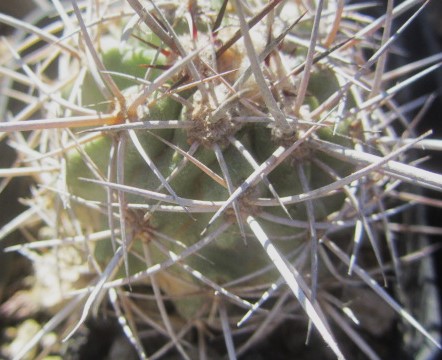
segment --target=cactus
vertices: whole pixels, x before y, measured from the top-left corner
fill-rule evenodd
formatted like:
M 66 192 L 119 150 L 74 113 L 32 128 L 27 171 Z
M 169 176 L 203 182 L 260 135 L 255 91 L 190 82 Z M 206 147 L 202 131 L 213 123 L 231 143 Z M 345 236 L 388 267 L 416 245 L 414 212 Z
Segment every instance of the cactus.
M 0 14 L 0 20 L 19 29 L 15 41 L 3 41 L 7 53 L 0 68 L 7 101 L 19 100 L 21 110 L 5 112 L 0 133 L 17 152 L 13 168 L 4 170 L 3 188 L 13 176 L 30 176 L 35 180 L 25 204 L 30 208 L 2 228 L 3 235 L 19 228 L 27 237 L 6 251 L 18 251 L 32 260 L 34 267 L 34 284 L 26 294 L 51 318 L 14 357 L 21 358 L 35 348 L 61 355 L 92 316 L 115 317 L 139 358 L 158 358 L 173 351 L 182 358 L 214 358 L 227 355 L 231 360 L 248 352 L 284 321 L 303 318 L 306 336 L 317 333 L 336 358 L 350 357 L 348 341 L 370 358 L 378 358 L 372 344 L 359 333 L 368 329 L 354 324 L 369 318 L 360 307 L 387 307 L 376 325 L 388 327 L 394 317 L 391 308 L 406 323 L 417 329 L 432 346 L 441 345 L 400 303 L 403 293 L 401 256 L 395 241 L 391 221 L 423 198 L 417 196 L 419 188 L 442 190 L 442 176 L 417 167 L 408 150 L 420 148 L 440 148 L 440 141 L 417 135 L 392 98 L 399 90 L 439 67 L 440 59 L 414 64 L 403 71 L 385 73 L 386 55 L 407 23 L 392 35 L 392 21 L 424 2 L 409 0 L 395 7 L 389 0 L 386 15 L 374 20 L 362 15 L 357 6 L 344 6 L 344 1 L 202 1 L 130 1 L 50 2 L 39 27 Z M 223 337 L 225 345 L 207 349 L 210 331 Z M 50 350 L 44 348 L 41 338 L 60 329 Z M 160 339 L 158 348 L 150 349 L 148 330 Z M 383 285 L 395 288 L 396 301 Z M 347 335 L 345 342 L 336 338 L 337 331 Z M 393 83 L 404 71 L 407 79 Z M 367 300 L 360 306 L 355 305 L 361 296 Z

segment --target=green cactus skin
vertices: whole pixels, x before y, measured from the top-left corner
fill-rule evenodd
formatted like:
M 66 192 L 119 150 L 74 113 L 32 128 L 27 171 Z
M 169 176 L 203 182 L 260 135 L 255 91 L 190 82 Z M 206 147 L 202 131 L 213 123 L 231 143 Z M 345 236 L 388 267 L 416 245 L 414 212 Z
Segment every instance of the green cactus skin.
M 72 41 L 72 33 L 58 40 L 63 46 L 55 56 L 61 69 L 76 71 L 80 77 L 63 81 L 52 89 L 31 82 L 42 94 L 41 112 L 48 118 L 73 119 L 77 113 L 90 115 L 97 125 L 86 130 L 97 136 L 91 140 L 81 132 L 38 128 L 28 135 L 30 146 L 18 159 L 25 162 L 38 151 L 59 166 L 59 174 L 35 176 L 43 195 L 29 202 L 43 224 L 35 231 L 35 216 L 23 228 L 42 243 L 63 239 L 83 238 L 82 245 L 61 243 L 80 257 L 81 266 L 62 269 L 77 276 L 66 292 L 81 293 L 75 300 L 84 303 L 83 314 L 69 323 L 70 337 L 101 304 L 110 304 L 140 358 L 146 358 L 143 339 L 137 334 L 151 325 L 186 359 L 187 343 L 176 335 L 188 326 L 196 329 L 200 340 L 212 331 L 223 333 L 229 358 L 239 356 L 267 334 L 264 328 L 280 322 L 279 317 L 295 318 L 299 308 L 339 359 L 344 358 L 331 330 L 337 323 L 368 357 L 378 358 L 341 312 L 354 322 L 348 288 L 367 286 L 436 345 L 436 341 L 377 284 L 385 277 L 384 246 L 377 243 L 386 236 L 397 275 L 400 266 L 388 226 L 390 213 L 396 213 L 397 198 L 408 195 L 396 192 L 400 180 L 433 188 L 442 187 L 442 179 L 428 171 L 414 178 L 406 156 L 382 137 L 398 138 L 399 130 L 409 136 L 413 129 L 393 118 L 397 107 L 389 98 L 398 90 L 382 92 L 383 81 L 369 71 L 376 63 L 362 60 L 364 47 L 379 47 L 379 39 L 372 35 L 373 27 L 391 27 L 385 19 L 366 26 L 366 19 L 350 8 L 341 13 L 343 2 L 328 2 L 326 11 L 315 10 L 325 2 L 295 1 L 207 0 L 179 2 L 130 0 L 115 3 L 119 13 L 100 13 L 100 6 L 112 12 L 114 2 L 95 1 L 99 6 L 83 13 L 73 0 L 73 11 L 62 14 L 63 28 L 70 31 L 66 17 L 81 25 L 78 39 Z M 61 316 L 66 297 L 64 293 L 58 297 L 56 320 L 65 321 L 75 306 L 69 303 Z M 31 59 L 23 71 L 30 77 L 35 62 L 45 81 L 45 55 Z M 244 342 L 234 339 L 234 332 L 249 320 L 251 336 Z M 406 0 L 392 18 L 421 0 Z M 382 267 L 379 277 L 363 270 Z M 44 254 L 58 256 L 58 244 Z M 99 15 L 96 22 L 86 17 L 96 11 Z M 394 315 L 386 315 L 385 323 L 390 325 Z M 239 340 L 249 330 L 239 329 Z M 146 128 L 130 128 L 143 122 Z M 45 41 L 56 42 L 50 33 Z M 383 55 L 375 54 L 381 64 Z M 85 266 L 91 273 L 83 275 Z
M 185 262 L 215 283 L 221 284 L 230 282 L 269 266 L 272 262 L 259 244 L 251 239 L 241 239 L 239 227 L 235 226 L 217 238 L 213 243 L 201 250 L 200 256 L 193 256 Z M 93 176 L 86 163 L 91 160 L 103 175 L 107 173 L 112 134 L 104 136 L 82 147 L 89 159 L 85 160 L 77 150 L 69 154 L 67 164 L 67 176 L 70 193 L 83 199 L 105 203 L 107 191 L 99 185 L 84 182 L 81 178 L 89 178 Z M 291 157 L 270 173 L 269 180 L 280 197 L 303 193 L 296 165 L 301 163 L 312 190 L 328 184 L 331 180 L 324 177 L 322 171 L 307 158 L 317 155 L 308 150 L 298 158 Z M 162 213 L 158 211 L 149 216 L 149 226 L 156 231 L 179 241 L 188 246 L 196 243 L 210 218 L 211 214 Z M 214 181 L 194 165 L 189 164 L 169 183 L 179 197 L 209 201 L 221 201 L 229 196 L 227 189 Z M 264 125 L 250 125 L 242 128 L 237 127 L 232 134 L 249 150 L 258 163 L 266 160 L 283 140 L 288 144 L 296 140 L 296 133 L 285 140 L 274 138 L 271 130 Z M 156 189 L 161 183 L 148 167 L 133 145 L 129 142 L 124 163 L 125 184 L 140 189 Z M 139 131 L 138 135 L 144 149 L 166 179 L 174 171 L 182 156 L 150 133 Z M 121 52 L 112 47 L 102 55 L 108 71 L 122 71 L 126 74 L 141 77 L 137 64 L 151 64 L 154 53 L 135 48 L 130 61 L 121 59 Z M 222 154 L 227 165 L 233 186 L 238 186 L 254 170 L 234 147 L 221 138 Z M 294 240 L 301 230 L 263 222 L 263 226 L 272 237 L 282 253 L 289 254 L 307 241 L 304 237 Z M 312 75 L 309 102 L 316 103 L 323 101 L 339 88 L 331 73 L 326 70 Z M 149 110 L 148 119 L 163 120 L 186 119 L 186 109 L 173 99 L 164 99 Z M 344 197 L 341 193 L 314 202 L 314 217 L 320 221 L 343 206 Z M 178 129 L 152 132 L 186 151 L 192 139 L 191 131 Z M 200 309 L 204 296 L 174 301 L 181 315 L 191 318 Z M 213 150 L 208 143 L 197 151 L 195 157 L 218 174 L 222 173 Z M 324 128 L 317 132 L 320 138 L 342 144 L 351 142 L 344 137 L 348 134 L 346 122 L 342 122 L 334 135 L 332 129 Z M 95 256 L 105 265 L 113 255 L 111 242 L 100 242 L 95 251 Z M 187 273 L 175 266 L 169 271 L 174 275 L 167 278 L 167 283 L 162 289 L 168 292 L 172 279 L 194 282 Z M 352 167 L 319 154 L 320 159 L 328 163 L 342 176 L 348 175 Z M 271 270 L 249 282 L 250 286 L 269 284 L 277 279 L 277 272 Z M 306 208 L 303 204 L 288 206 L 287 210 L 293 219 L 307 221 Z M 131 272 L 143 271 L 146 267 L 145 263 L 131 255 L 129 259 Z M 264 185 L 252 189 L 252 198 L 273 196 Z M 104 214 L 93 227 L 97 230 L 106 229 L 108 224 Z M 245 212 L 260 213 L 260 208 L 245 204 Z M 277 208 L 269 208 L 268 212 L 284 217 L 284 212 Z M 141 202 L 146 201 L 128 194 L 127 201 Z M 164 256 L 153 250 L 158 257 L 154 261 L 165 260 Z M 132 84 L 120 82 L 122 91 Z M 131 252 L 141 252 L 140 247 L 135 244 Z M 170 247 L 172 251 L 179 253 L 182 249 Z M 175 295 L 183 295 L 175 289 Z M 124 276 L 123 268 L 118 275 Z M 228 119 L 233 125 L 234 120 Z

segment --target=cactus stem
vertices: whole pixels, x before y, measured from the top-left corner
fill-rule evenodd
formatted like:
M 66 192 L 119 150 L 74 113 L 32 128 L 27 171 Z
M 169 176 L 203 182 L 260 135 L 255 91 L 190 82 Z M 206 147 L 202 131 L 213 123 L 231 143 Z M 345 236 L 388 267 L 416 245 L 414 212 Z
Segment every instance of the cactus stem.
M 252 309 L 253 305 L 248 301 L 242 298 L 231 291 L 227 290 L 226 286 L 232 287 L 234 284 L 226 284 L 224 287 L 211 280 L 205 276 L 200 272 L 194 269 L 187 264 L 178 262 L 177 265 L 181 267 L 199 281 L 204 284 L 208 286 L 216 294 L 217 293 L 222 295 L 232 303 L 237 305 L 242 308 L 247 309 Z M 178 257 L 178 255 L 167 248 L 158 241 L 155 241 L 155 246 L 164 254 L 168 256 L 174 257 Z M 153 233 L 161 239 L 167 239 L 165 240 L 170 241 L 177 242 L 174 240 L 169 238 L 163 234 L 153 231 Z M 265 310 L 255 309 L 258 313 L 265 313 Z M 245 279 L 239 279 L 236 283 L 243 281 Z M 184 244 L 184 248 L 186 248 Z
M 216 156 L 224 177 L 230 196 L 235 189 L 235 187 L 231 179 L 226 161 L 224 159 L 221 149 L 219 145 L 215 143 L 213 146 L 213 149 Z M 244 226 L 240 208 L 238 201 L 234 201 L 232 203 L 235 215 L 240 231 L 241 236 L 246 244 L 246 238 Z
M 166 140 L 162 138 L 151 132 L 149 132 L 150 134 L 170 147 L 181 154 L 184 157 L 191 162 L 219 184 L 224 187 L 227 188 L 227 184 L 225 180 L 197 159 L 178 147 Z
M 318 126 L 317 124 L 309 129 L 290 146 L 287 148 L 283 146 L 279 146 L 267 160 L 265 161 L 239 186 L 237 188 L 224 203 L 222 207 L 218 210 L 208 222 L 206 227 L 201 234 L 202 236 L 205 232 L 231 204 L 234 200 L 245 192 L 249 187 L 254 185 L 263 179 L 263 175 L 267 175 L 296 149 L 301 145 L 302 145 L 309 135 L 314 132 Z
M 442 151 L 442 140 L 429 139 L 430 131 L 418 137 L 416 127 L 436 97 L 435 93 L 403 104 L 392 99 L 407 86 L 442 67 L 441 53 L 385 73 L 388 52 L 430 0 L 404 0 L 396 7 L 393 0 L 386 2 L 386 14 L 376 19 L 362 13 L 372 5 L 346 5 L 345 1 L 222 0 L 112 1 L 89 0 L 92 4 L 43 0 L 48 8 L 36 10 L 29 20 L 37 20 L 40 28 L 0 13 L 0 21 L 19 30 L 16 35 L 0 40 L 2 49 L 0 110 L 7 121 L 0 122 L 0 136 L 17 156 L 0 169 L 0 192 L 11 189 L 17 177 L 30 176 L 32 184 L 25 196 L 16 198 L 27 209 L 0 226 L 0 242 L 14 232 L 22 236 L 23 244 L 6 247 L 6 252 L 16 251 L 33 262 L 35 283 L 26 293 L 25 317 L 34 318 L 35 310 L 57 314 L 12 358 L 41 356 L 49 350 L 42 336 L 50 332 L 58 337 L 50 351 L 64 357 L 76 341 L 76 332 L 103 311 L 119 323 L 126 341 L 141 359 L 176 356 L 186 359 L 249 356 L 262 339 L 287 320 L 307 324 L 307 343 L 314 328 L 339 360 L 351 355 L 350 340 L 371 359 L 377 359 L 372 340 L 362 336 L 350 323 L 380 339 L 396 321 L 407 321 L 413 334 L 416 329 L 434 345 L 441 346 L 383 287 L 388 281 L 397 298 L 406 305 L 408 278 L 404 264 L 423 259 L 437 247 L 420 246 L 404 256 L 396 242 L 396 233 L 440 234 L 441 230 L 420 223 L 424 216 L 420 212 L 412 223 L 399 223 L 399 217 L 411 215 L 418 205 L 441 207 L 441 201 L 420 195 L 421 187 L 442 192 L 442 175 L 421 168 L 428 157 L 414 158 L 415 149 Z M 17 311 L 16 293 L 0 310 Z M 367 321 L 376 306 L 376 330 Z M 408 328 L 402 339 L 405 344 L 410 335 Z
M 241 142 L 233 137 L 229 137 L 229 140 L 232 144 L 243 156 L 252 167 L 255 171 L 258 169 L 259 165 L 253 157 L 241 143 Z M 281 200 L 273 185 L 270 182 L 267 177 L 263 175 L 263 179 L 262 180 L 276 200 L 278 201 L 280 206 L 288 217 L 290 220 L 292 217 L 284 204 Z
M 175 201 L 180 205 L 180 201 L 178 196 L 161 173 L 155 163 L 148 155 L 141 144 L 136 134 L 133 130 L 129 130 L 129 135 L 133 143 L 139 154 L 143 159 L 148 166 L 155 175 L 161 182 L 162 186 L 167 189 L 167 190 L 172 196 Z M 183 209 L 188 213 L 186 206 L 182 205 Z M 125 182 L 119 182 L 122 184 Z
M 125 278 L 109 281 L 102 287 L 107 288 L 117 287 L 139 281 L 148 277 L 152 274 L 165 270 L 191 255 L 195 254 L 213 241 L 229 228 L 233 224 L 230 222 L 224 222 L 212 232 L 209 233 L 200 240 L 185 249 L 185 250 L 178 254 L 169 253 L 171 257 L 161 263 L 154 265 L 143 271 L 138 272 L 130 276 Z

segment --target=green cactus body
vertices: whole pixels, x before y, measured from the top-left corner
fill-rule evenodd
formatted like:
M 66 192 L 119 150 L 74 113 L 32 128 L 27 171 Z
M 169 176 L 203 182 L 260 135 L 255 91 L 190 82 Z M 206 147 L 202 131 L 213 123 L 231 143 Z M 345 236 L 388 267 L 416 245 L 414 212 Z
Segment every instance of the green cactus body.
M 212 146 L 220 146 L 233 186 L 238 187 L 254 169 L 232 145 L 228 143 L 227 136 L 235 136 L 248 150 L 258 163 L 264 162 L 281 143 L 288 146 L 298 138 L 295 132 L 286 139 L 279 139 L 273 135 L 273 131 L 264 124 L 240 126 L 232 118 L 232 112 L 242 115 L 243 108 L 238 103 L 223 118 L 210 125 L 210 119 L 192 118 L 192 114 L 173 99 L 164 99 L 148 110 L 147 120 L 190 120 L 197 124 L 189 130 L 165 130 L 148 132 L 138 131 L 137 135 L 144 149 L 165 178 L 171 175 L 182 159 L 182 155 L 161 141 L 156 136 L 169 141 L 186 152 L 191 142 L 202 142 L 194 157 L 222 177 L 222 173 Z M 270 265 L 271 261 L 260 245 L 251 239 L 242 239 L 238 227 L 234 226 L 216 239 L 213 243 L 201 250 L 200 256 L 192 256 L 186 263 L 216 283 L 224 284 L 254 273 Z M 309 160 L 314 153 L 304 146 L 299 152 L 282 163 L 268 177 L 280 197 L 302 193 L 302 186 L 299 179 L 297 164 L 301 164 L 307 177 L 309 186 L 313 189 L 326 185 L 331 180 L 324 177 L 320 169 Z M 211 213 L 165 213 L 157 211 L 149 215 L 149 227 L 188 246 L 196 243 L 210 218 Z M 179 197 L 205 201 L 221 201 L 229 197 L 228 189 L 218 183 L 193 164 L 187 164 L 185 168 L 170 181 L 170 185 Z M 72 194 L 91 201 L 106 202 L 106 191 L 97 184 L 86 183 L 79 178 L 90 178 L 92 174 L 81 154 L 74 150 L 68 157 L 68 184 Z M 155 190 L 161 183 L 148 167 L 133 145 L 129 141 L 124 164 L 125 184 L 136 188 Z M 141 76 L 137 64 L 152 62 L 152 52 L 136 49 L 131 52 L 140 56 L 131 57 L 131 62 L 121 60 L 121 52 L 113 47 L 102 55 L 109 71 L 123 71 L 127 74 Z M 282 252 L 288 254 L 309 240 L 299 236 L 302 229 L 286 227 L 264 221 L 263 226 Z M 109 164 L 109 157 L 112 135 L 104 134 L 101 138 L 86 145 L 83 149 L 102 174 L 106 174 Z M 318 103 L 337 90 L 338 86 L 331 73 L 323 74 L 313 75 L 310 99 L 311 103 Z M 338 210 L 345 200 L 341 193 L 314 202 L 314 216 L 319 220 Z M 248 202 L 247 195 L 252 199 L 273 196 L 265 186 L 261 184 L 252 189 L 240 203 L 241 212 L 259 214 L 262 210 Z M 190 300 L 177 300 L 176 304 L 181 314 L 187 317 L 195 314 L 206 297 L 209 301 L 211 296 L 203 295 Z M 324 128 L 317 132 L 319 137 L 338 143 L 345 142 L 347 124 L 343 121 L 335 136 L 332 129 Z M 164 290 L 170 292 L 172 280 L 194 282 L 188 274 L 176 265 L 170 271 L 174 275 L 167 278 Z M 96 249 L 96 256 L 105 265 L 114 254 L 109 240 L 98 245 Z M 277 272 L 273 269 L 249 281 L 248 285 L 264 285 L 276 280 Z M 307 221 L 305 205 L 289 205 L 287 209 L 293 219 Z M 145 269 L 147 264 L 130 256 L 130 268 L 134 273 Z M 352 167 L 345 165 L 335 167 L 341 176 L 348 174 Z M 149 203 L 149 201 L 128 194 L 127 202 Z M 108 222 L 103 215 L 96 226 L 96 230 L 107 228 Z M 265 210 L 279 216 L 287 216 L 278 206 Z M 140 248 L 135 244 L 132 250 L 142 257 Z M 173 252 L 179 253 L 182 249 L 168 245 Z M 119 83 L 123 90 L 131 85 L 127 83 Z M 182 295 L 176 289 L 181 288 L 178 284 L 173 291 L 176 295 Z M 158 261 L 166 259 L 156 251 Z M 196 290 L 190 286 L 182 291 Z M 235 221 L 233 211 L 229 216 Z M 118 275 L 124 276 L 123 268 Z M 188 99 L 192 102 L 193 94 Z
M 107 317 L 110 306 L 140 358 L 146 358 L 144 330 L 151 329 L 161 338 L 161 348 L 152 356 L 159 359 L 172 345 L 182 358 L 206 358 L 207 339 L 222 333 L 230 360 L 240 356 L 269 334 L 267 330 L 281 323 L 283 319 L 298 319 L 298 309 L 340 360 L 344 358 L 332 330 L 335 325 L 341 328 L 369 358 L 377 358 L 356 330 L 357 317 L 351 311 L 350 288 L 370 288 L 429 339 L 436 343 L 378 284 L 380 277 L 387 283 L 388 265 L 399 275 L 401 263 L 395 249 L 389 217 L 403 211 L 398 199 L 415 199 L 415 194 L 398 190 L 402 181 L 437 190 L 442 189 L 442 177 L 409 164 L 404 152 L 417 144 L 412 129 L 391 99 L 401 86 L 384 89 L 386 81 L 380 73 L 385 59 L 381 50 L 368 61 L 363 60 L 364 49 L 392 46 L 374 31 L 389 31 L 391 21 L 422 0 L 408 0 L 373 23 L 342 1 L 270 1 L 234 0 L 144 1 L 92 1 L 83 8 L 72 0 L 72 9 L 61 11 L 64 2 L 54 2 L 61 20 L 44 34 L 24 24 L 18 27 L 57 49 L 52 56 L 46 45 L 33 52 L 34 39 L 25 37 L 22 44 L 31 54 L 13 53 L 15 73 L 0 66 L 0 73 L 30 88 L 21 95 L 15 88 L 6 91 L 7 97 L 29 102 L 28 108 L 6 124 L 0 123 L 0 132 L 31 131 L 25 136 L 10 136 L 18 151 L 17 166 L 28 166 L 39 187 L 33 188 L 23 234 L 38 240 L 17 249 L 35 261 L 36 273 L 55 257 L 66 283 L 51 305 L 59 311 L 55 320 L 66 323 L 76 331 L 103 301 Z M 85 304 L 81 317 L 70 316 L 79 306 L 71 302 L 61 311 L 72 292 L 76 302 Z M 20 121 L 39 110 L 46 121 Z M 48 281 L 36 281 L 35 293 L 45 293 Z M 58 80 L 50 83 L 49 69 L 58 65 Z M 386 266 L 385 252 L 395 261 Z M 197 329 L 198 345 L 189 329 Z M 10 19 L 0 14 L 0 22 L 12 23 Z M 60 29 L 67 31 L 59 38 L 54 35 Z M 34 167 L 46 169 L 41 175 Z M 388 246 L 379 243 L 387 237 Z M 399 76 L 393 72 L 386 79 Z

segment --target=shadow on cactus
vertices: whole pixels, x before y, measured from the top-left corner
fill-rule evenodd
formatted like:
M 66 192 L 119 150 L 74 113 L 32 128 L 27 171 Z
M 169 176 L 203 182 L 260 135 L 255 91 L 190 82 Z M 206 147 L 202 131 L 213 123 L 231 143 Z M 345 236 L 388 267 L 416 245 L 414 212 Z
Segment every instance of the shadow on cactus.
M 427 147 L 440 148 L 440 141 L 415 136 L 413 128 L 391 98 L 400 90 L 438 67 L 442 58 L 404 68 L 409 80 L 388 86 L 401 72 L 385 73 L 385 59 L 396 35 L 391 35 L 392 20 L 422 3 L 409 0 L 394 8 L 390 1 L 385 17 L 368 21 L 357 8 L 320 0 L 308 9 L 296 2 L 191 1 L 187 3 L 126 1 L 112 3 L 96 2 L 82 9 L 74 0 L 66 9 L 57 4 L 58 19 L 41 30 L 3 15 L 0 19 L 30 34 L 7 46 L 12 58 L 2 73 L 11 84 L 22 82 L 34 91 L 19 96 L 11 87 L 8 96 L 24 102 L 23 109 L 0 126 L 18 152 L 16 167 L 5 173 L 7 179 L 24 167 L 36 181 L 33 198 L 25 200 L 30 209 L 4 228 L 9 232 L 20 228 L 30 241 L 10 248 L 34 260 L 35 284 L 25 297 L 39 297 L 38 308 L 54 315 L 18 352 L 3 350 L 20 359 L 35 348 L 63 355 L 88 318 L 106 316 L 117 319 L 127 340 L 140 358 L 158 358 L 175 353 L 182 358 L 237 358 L 251 351 L 279 325 L 291 320 L 303 325 L 305 338 L 318 335 L 336 358 L 351 357 L 352 345 L 371 359 L 380 358 L 370 337 L 380 336 L 394 325 L 395 315 L 419 332 L 431 348 L 441 345 L 403 306 L 403 262 L 391 221 L 410 209 L 419 198 L 419 187 L 441 190 L 442 176 L 419 168 L 406 153 L 411 148 Z M 59 328 L 58 338 L 48 351 L 41 343 L 43 337 Z M 36 41 L 47 43 L 27 54 L 23 53 Z M 207 348 L 215 336 L 221 336 L 223 344 Z M 50 66 L 58 68 L 56 80 L 47 76 Z M 374 55 L 364 61 L 364 50 L 375 48 Z M 38 121 L 32 114 L 38 109 L 43 117 Z M 61 285 L 54 290 L 54 276 Z M 368 320 L 379 315 L 375 325 Z

